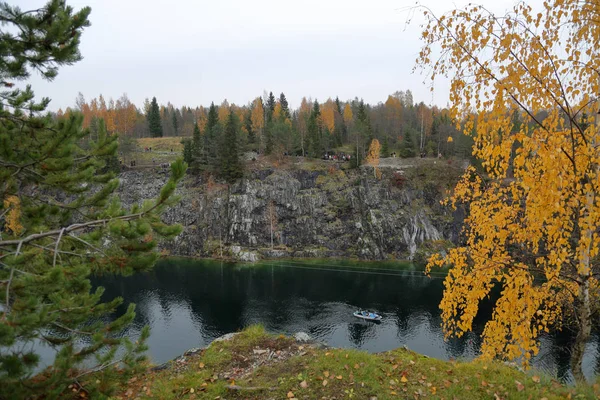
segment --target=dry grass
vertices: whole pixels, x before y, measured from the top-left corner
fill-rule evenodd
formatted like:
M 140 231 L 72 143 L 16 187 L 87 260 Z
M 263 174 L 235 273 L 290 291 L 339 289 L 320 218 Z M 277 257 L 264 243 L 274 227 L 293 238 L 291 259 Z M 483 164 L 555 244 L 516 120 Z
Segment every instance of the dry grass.
M 399 398 L 464 399 L 527 399 L 596 398 L 600 393 L 600 386 L 565 386 L 554 380 L 534 373 L 523 373 L 497 362 L 450 362 L 428 358 L 404 349 L 378 354 L 346 349 L 320 349 L 314 346 L 300 344 L 287 337 L 268 335 L 261 326 L 252 326 L 229 341 L 216 343 L 196 356 L 187 358 L 185 368 L 178 362 L 165 371 L 146 373 L 131 381 L 114 399 L 134 398 L 147 399 L 276 399 L 296 398 L 305 399 L 369 399 L 375 396 L 378 400 Z M 268 349 L 263 355 L 257 355 L 257 349 Z M 286 356 L 272 358 L 267 354 L 281 354 Z
M 159 138 L 145 138 L 137 139 L 138 145 L 142 150 L 151 147 L 153 152 L 156 151 L 160 151 L 169 152 L 173 149 L 173 152 L 181 153 L 183 149 L 183 146 L 181 142 L 184 138 L 180 137 L 163 137 Z

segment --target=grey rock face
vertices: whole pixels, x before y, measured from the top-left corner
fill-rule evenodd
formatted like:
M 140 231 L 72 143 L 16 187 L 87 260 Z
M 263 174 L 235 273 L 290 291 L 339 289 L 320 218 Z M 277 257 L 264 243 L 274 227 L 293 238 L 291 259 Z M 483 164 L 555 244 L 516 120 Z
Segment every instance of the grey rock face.
M 384 170 L 382 180 L 374 179 L 372 169 L 343 171 L 334 168 L 319 171 L 295 170 L 263 170 L 247 173 L 244 179 L 228 188 L 224 185 L 209 185 L 200 177 L 188 176 L 177 191 L 183 200 L 164 214 L 163 218 L 166 223 L 180 223 L 184 231 L 172 240 L 161 244 L 162 249 L 173 255 L 206 257 L 221 256 L 251 262 L 264 258 L 308 257 L 314 258 L 335 257 L 355 257 L 363 259 L 411 259 L 419 249 L 427 243 L 458 240 L 464 213 L 451 211 L 438 204 L 462 170 L 439 165 L 436 170 L 403 169 L 401 179 L 393 169 Z M 123 203 L 128 206 L 157 196 L 167 177 L 166 172 L 148 171 L 128 171 L 120 175 L 121 183 L 119 194 Z

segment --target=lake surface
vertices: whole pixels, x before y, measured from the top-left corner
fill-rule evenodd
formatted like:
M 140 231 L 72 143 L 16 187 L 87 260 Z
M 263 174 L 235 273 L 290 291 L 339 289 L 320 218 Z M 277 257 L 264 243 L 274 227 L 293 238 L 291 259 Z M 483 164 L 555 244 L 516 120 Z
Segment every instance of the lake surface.
M 404 346 L 419 353 L 442 359 L 472 358 L 477 355 L 480 343 L 479 335 L 490 312 L 490 304 L 484 305 L 476 320 L 475 332 L 462 338 L 444 341 L 439 308 L 443 287 L 443 273 L 439 272 L 432 278 L 425 277 L 421 268 L 408 264 L 384 262 L 359 264 L 346 261 L 293 262 L 287 261 L 250 265 L 179 259 L 168 259 L 160 262 L 152 272 L 126 277 L 102 277 L 94 280 L 94 284 L 106 287 L 105 300 L 120 296 L 126 300 L 118 312 L 124 312 L 127 303 L 137 303 L 137 317 L 125 334 L 135 338 L 144 325 L 150 325 L 149 353 L 154 363 L 162 363 L 174 358 L 191 348 L 204 346 L 223 334 L 237 331 L 251 324 L 262 324 L 269 332 L 291 334 L 302 331 L 330 346 L 361 349 L 371 352 L 381 352 Z M 564 332 L 542 338 L 542 351 L 533 362 L 538 368 L 564 379 L 569 379 L 567 345 L 574 335 Z M 595 334 L 584 359 L 585 373 L 591 378 L 599 370 L 598 343 L 600 338 Z M 383 323 L 375 324 L 354 318 L 351 313 L 358 308 L 373 310 L 383 315 Z

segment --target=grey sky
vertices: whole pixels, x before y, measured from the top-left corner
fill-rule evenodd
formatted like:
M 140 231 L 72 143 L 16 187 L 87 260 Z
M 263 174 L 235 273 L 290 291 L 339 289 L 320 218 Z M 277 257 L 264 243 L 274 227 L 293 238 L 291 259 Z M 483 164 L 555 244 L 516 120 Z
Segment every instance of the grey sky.
M 67 0 L 76 10 L 86 5 L 92 6 L 91 25 L 83 34 L 81 49 L 84 59 L 73 66 L 63 67 L 54 81 L 49 83 L 36 76 L 30 80 L 37 95 L 51 97 L 51 110 L 73 106 L 76 95 L 80 90 L 87 99 L 103 94 L 105 98 L 117 98 L 124 92 L 139 107 L 146 97 L 156 96 L 160 104 L 169 101 L 176 106 L 208 105 L 212 101 L 218 104 L 225 98 L 231 103 L 244 104 L 262 94 L 264 90 L 285 93 L 292 107 L 297 107 L 303 96 L 324 100 L 338 96 L 343 100 L 359 97 L 370 103 L 383 101 L 396 90 L 411 90 L 415 101 L 423 101 L 428 104 L 446 105 L 448 93 L 447 85 L 440 81 L 433 96 L 423 82 L 425 77 L 411 72 L 420 47 L 419 15 L 414 16 L 412 25 L 405 25 L 413 2 L 394 0 L 304 0 L 300 1 L 268 0 L 157 1 L 151 0 Z M 468 2 L 422 0 L 423 4 L 440 13 Z M 511 0 L 485 0 L 494 11 L 503 11 L 513 5 Z M 45 0 L 18 0 L 18 4 L 25 10 L 43 6 Z

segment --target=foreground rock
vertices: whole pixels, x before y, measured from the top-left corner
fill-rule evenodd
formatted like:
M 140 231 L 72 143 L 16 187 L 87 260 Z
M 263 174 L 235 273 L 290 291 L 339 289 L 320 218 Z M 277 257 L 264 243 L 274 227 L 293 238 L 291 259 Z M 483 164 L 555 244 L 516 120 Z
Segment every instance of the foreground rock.
M 339 399 L 346 398 L 369 399 L 415 398 L 478 399 L 482 398 L 501 399 L 523 399 L 594 398 L 600 394 L 600 387 L 592 386 L 567 387 L 553 380 L 539 376 L 534 373 L 526 374 L 499 363 L 463 362 L 448 362 L 424 357 L 408 350 L 401 349 L 379 354 L 373 354 L 347 349 L 322 349 L 311 343 L 301 343 L 293 338 L 265 334 L 261 327 L 252 327 L 225 340 L 214 341 L 208 348 L 190 352 L 169 364 L 168 368 L 158 371 L 149 370 L 130 379 L 127 385 L 120 388 L 114 399 L 282 399 L 286 398 L 311 399 Z

